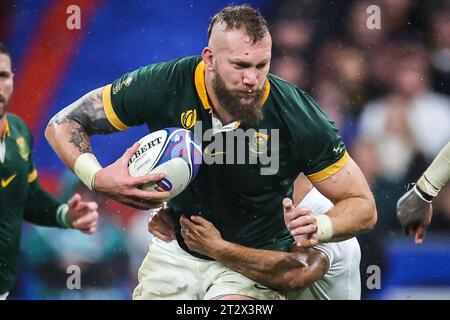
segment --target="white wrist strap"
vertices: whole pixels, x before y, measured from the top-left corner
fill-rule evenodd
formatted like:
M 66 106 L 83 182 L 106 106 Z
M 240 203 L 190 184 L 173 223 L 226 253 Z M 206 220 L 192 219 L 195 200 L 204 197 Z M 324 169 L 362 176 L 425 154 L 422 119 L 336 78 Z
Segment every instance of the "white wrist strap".
M 63 204 L 62 204 L 57 208 L 56 217 L 57 222 L 61 227 L 68 228 L 72 228 L 72 225 L 69 218 L 68 214 L 69 208 L 67 204 L 65 203 Z
M 96 173 L 102 169 L 101 165 L 99 163 L 94 154 L 90 153 L 82 153 L 76 160 L 74 166 L 74 172 L 81 180 L 90 190 L 94 190 L 94 180 Z
M 331 219 L 328 215 L 324 214 L 316 216 L 317 226 L 318 241 L 321 243 L 327 242 L 332 239 L 333 235 L 333 228 Z
M 424 192 L 432 197 L 435 197 L 450 178 L 450 141 L 439 153 L 417 182 L 418 187 Z

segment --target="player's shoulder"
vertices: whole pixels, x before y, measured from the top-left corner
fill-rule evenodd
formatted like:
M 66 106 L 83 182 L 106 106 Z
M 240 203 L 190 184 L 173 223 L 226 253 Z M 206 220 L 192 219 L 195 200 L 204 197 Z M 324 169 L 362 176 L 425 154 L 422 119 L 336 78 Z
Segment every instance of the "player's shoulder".
M 286 109 L 286 111 L 298 111 L 307 113 L 311 108 L 317 109 L 317 106 L 312 97 L 305 91 L 299 88 L 293 84 L 273 74 L 269 74 L 268 78 L 270 85 L 270 94 L 273 99 L 274 104 L 278 105 L 279 109 L 280 108 Z
M 187 75 L 191 76 L 198 65 L 201 61 L 201 56 L 191 56 L 189 57 L 183 57 L 174 59 L 164 62 L 160 62 L 152 64 L 146 66 L 141 69 L 144 73 L 161 73 L 167 76 L 176 75 Z
M 30 133 L 29 129 L 24 122 L 20 117 L 14 114 L 8 112 L 6 115 L 8 122 L 8 123 L 10 130 L 16 130 L 25 133 L 29 134 Z

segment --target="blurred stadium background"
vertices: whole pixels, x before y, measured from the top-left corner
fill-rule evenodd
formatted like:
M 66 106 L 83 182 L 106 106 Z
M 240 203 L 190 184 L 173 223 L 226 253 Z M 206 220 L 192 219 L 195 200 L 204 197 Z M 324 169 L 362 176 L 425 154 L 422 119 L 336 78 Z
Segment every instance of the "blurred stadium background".
M 395 203 L 409 182 L 414 182 L 450 137 L 450 1 L 375 0 L 365 1 L 293 0 L 244 1 L 259 8 L 271 23 L 274 46 L 271 72 L 283 77 L 309 92 L 336 123 L 352 155 L 362 168 L 376 196 L 379 220 L 375 231 L 359 237 L 362 250 L 361 276 L 364 299 L 450 299 L 450 185 L 435 199 L 433 220 L 423 246 L 415 246 L 412 239 L 404 237 L 395 219 Z M 0 38 L 11 50 L 15 75 L 15 91 L 9 111 L 21 115 L 35 136 L 34 156 L 42 184 L 49 190 L 65 199 L 76 189 L 101 203 L 101 225 L 95 236 L 24 225 L 19 282 L 9 298 L 16 299 L 129 299 L 136 280 L 137 269 L 152 238 L 147 231 L 147 215 L 87 192 L 54 154 L 44 137 L 44 128 L 51 116 L 86 92 L 109 83 L 123 74 L 140 66 L 181 56 L 199 54 L 207 41 L 206 32 L 210 17 L 230 2 L 219 0 L 215 1 L 157 0 L 146 1 L 68 0 L 1 0 L 0 5 Z M 137 128 L 112 136 L 94 138 L 94 149 L 103 165 L 113 162 L 132 143 L 146 133 L 146 128 Z M 81 290 L 66 289 L 67 267 L 76 264 L 82 269 Z M 81 10 L 81 30 L 68 30 L 66 8 L 77 4 Z M 381 29 L 367 29 L 368 7 L 374 4 L 381 8 Z M 367 282 L 374 284 L 372 265 L 381 269 L 381 286 L 368 287 Z

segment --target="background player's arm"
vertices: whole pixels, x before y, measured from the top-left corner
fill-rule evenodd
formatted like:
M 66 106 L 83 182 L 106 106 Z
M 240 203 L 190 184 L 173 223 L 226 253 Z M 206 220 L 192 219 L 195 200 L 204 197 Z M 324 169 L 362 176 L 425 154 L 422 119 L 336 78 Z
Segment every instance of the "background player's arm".
M 210 222 L 199 216 L 192 216 L 190 220 L 186 218 L 182 218 L 180 222 L 182 226 L 182 235 L 187 246 L 192 250 L 208 256 L 251 279 L 262 284 L 277 290 L 285 292 L 295 291 L 306 287 L 318 280 L 328 271 L 329 265 L 329 261 L 325 254 L 312 248 L 304 249 L 298 248 L 299 251 L 290 253 L 257 249 L 250 248 L 226 241 L 221 236 L 219 231 Z
M 414 235 L 416 244 L 422 243 L 427 229 L 432 219 L 432 207 L 431 203 L 433 198 L 437 196 L 440 191 L 450 179 L 450 142 L 448 142 L 436 157 L 419 179 L 414 187 L 403 195 L 397 202 L 397 218 L 404 228 L 406 233 L 410 235 Z
M 331 218 L 332 226 L 332 238 L 327 241 L 348 239 L 360 233 L 371 230 L 374 226 L 377 220 L 377 214 L 375 202 L 372 193 L 366 180 L 358 165 L 349 157 L 347 162 L 337 173 L 322 181 L 314 183 L 315 187 L 327 198 L 333 202 L 334 206 L 326 215 Z
M 51 119 L 47 127 L 45 134 L 50 144 L 58 155 L 69 168 L 73 170 L 90 189 L 100 192 L 115 200 L 138 209 L 146 210 L 156 206 L 160 206 L 162 201 L 169 196 L 169 192 L 155 192 L 140 190 L 141 185 L 157 181 L 165 177 L 161 174 L 152 174 L 142 177 L 130 177 L 127 170 L 129 160 L 139 147 L 138 143 L 130 148 L 114 163 L 102 169 L 92 152 L 90 136 L 94 134 L 107 134 L 119 131 L 108 121 L 104 108 L 102 97 L 105 88 L 97 88 L 62 110 Z

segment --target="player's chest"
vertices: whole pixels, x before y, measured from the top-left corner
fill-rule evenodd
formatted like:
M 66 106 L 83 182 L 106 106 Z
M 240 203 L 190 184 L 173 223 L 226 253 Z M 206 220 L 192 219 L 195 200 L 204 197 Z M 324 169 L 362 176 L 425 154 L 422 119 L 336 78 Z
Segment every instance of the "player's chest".
M 20 193 L 24 192 L 28 184 L 28 162 L 31 151 L 30 147 L 26 141 L 22 136 L 9 136 L 4 142 L 4 155 L 3 162 L 0 161 L 0 193 L 17 197 L 20 197 Z

